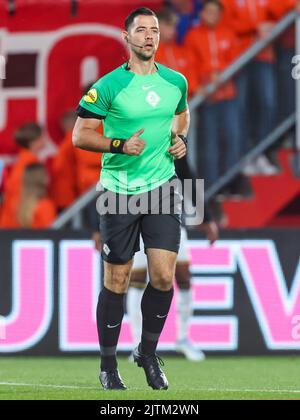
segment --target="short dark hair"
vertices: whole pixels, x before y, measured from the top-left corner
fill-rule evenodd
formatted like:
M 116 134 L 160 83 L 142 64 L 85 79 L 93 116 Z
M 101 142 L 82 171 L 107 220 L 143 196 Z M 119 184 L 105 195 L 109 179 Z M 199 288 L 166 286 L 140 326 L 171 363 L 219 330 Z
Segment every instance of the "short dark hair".
M 202 4 L 202 9 L 204 9 L 207 5 L 212 4 L 216 5 L 222 12 L 224 9 L 223 3 L 219 0 L 204 0 Z
M 178 20 L 177 14 L 169 7 L 162 7 L 157 13 L 157 17 L 159 21 L 162 21 L 168 24 L 173 25 L 177 24 Z
M 38 124 L 34 123 L 26 123 L 17 129 L 14 134 L 14 138 L 17 144 L 22 147 L 27 149 L 29 148 L 31 143 L 43 135 L 42 134 L 43 130 L 42 129 Z
M 150 9 L 145 7 L 140 7 L 142 8 L 139 8 L 130 13 L 130 15 L 126 18 L 125 23 L 125 29 L 128 33 L 128 31 L 133 23 L 135 18 L 138 16 L 142 15 L 145 16 L 152 16 L 157 17 L 156 13 Z

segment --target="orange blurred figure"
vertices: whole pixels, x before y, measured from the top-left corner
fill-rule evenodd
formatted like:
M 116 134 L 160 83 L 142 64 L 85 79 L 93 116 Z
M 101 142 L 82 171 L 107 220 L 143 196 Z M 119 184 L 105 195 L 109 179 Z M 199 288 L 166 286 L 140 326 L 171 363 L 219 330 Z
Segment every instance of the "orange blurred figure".
M 198 87 L 198 83 L 196 71 L 196 64 L 194 60 L 194 55 L 188 50 L 176 42 L 176 34 L 178 19 L 177 15 L 171 10 L 167 8 L 162 8 L 157 14 L 160 25 L 160 35 L 161 35 L 159 48 L 156 55 L 156 61 L 185 75 L 188 81 L 189 89 L 189 96 L 192 96 L 196 91 Z
M 275 23 L 272 15 L 271 8 L 273 0 L 267 0 L 263 1 L 259 0 L 222 0 L 225 10 L 224 19 L 227 25 L 233 29 L 238 39 L 239 43 L 238 44 L 239 54 L 241 54 L 257 41 L 266 37 L 272 29 Z M 275 61 L 275 53 L 273 45 L 270 45 L 259 54 L 256 58 L 257 60 L 272 63 Z
M 17 217 L 20 228 L 37 229 L 42 229 L 49 228 L 55 220 L 57 214 L 55 206 L 52 200 L 48 196 L 48 192 L 49 178 L 45 167 L 39 163 L 35 163 L 26 167 L 22 181 L 21 194 L 18 207 Z
M 18 129 L 15 134 L 15 139 L 17 143 L 21 148 L 19 155 L 7 178 L 4 194 L 4 200 L 1 215 L 0 228 L 16 228 L 20 226 L 17 219 L 17 210 L 20 198 L 23 178 L 26 167 L 32 164 L 39 162 L 39 154 L 45 146 L 45 142 L 41 128 L 36 123 L 28 123 Z
M 72 130 L 76 120 L 76 115 L 73 111 L 69 111 L 63 116 L 62 123 L 65 132 L 65 136 L 61 143 L 57 154 L 53 160 L 52 165 L 51 195 L 56 204 L 57 208 L 61 210 L 68 207 L 81 195 L 98 182 L 100 176 L 101 166 L 101 154 L 93 153 L 74 148 L 72 141 Z M 98 131 L 103 134 L 103 128 L 101 124 Z
M 233 32 L 230 28 L 224 25 L 222 19 L 222 7 L 220 2 L 212 2 L 206 3 L 201 13 L 202 23 L 190 31 L 186 38 L 185 45 L 185 49 L 194 55 L 194 60 L 198 74 L 199 85 L 200 85 L 199 95 L 206 92 L 202 90 L 207 84 L 218 81 L 219 76 L 234 60 L 237 56 L 237 40 Z M 236 97 L 236 88 L 234 82 L 229 81 L 220 88 L 211 98 L 214 101 L 230 100 Z

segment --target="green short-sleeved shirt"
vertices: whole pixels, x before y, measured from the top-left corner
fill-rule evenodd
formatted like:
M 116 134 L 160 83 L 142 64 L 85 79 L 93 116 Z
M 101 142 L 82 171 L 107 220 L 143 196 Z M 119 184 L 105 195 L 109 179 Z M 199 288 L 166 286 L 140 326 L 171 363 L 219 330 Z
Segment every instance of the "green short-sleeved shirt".
M 101 183 L 108 190 L 122 194 L 140 194 L 156 188 L 164 183 L 175 174 L 174 157 L 167 152 L 172 145 L 171 136 L 171 130 L 174 114 L 184 111 L 187 107 L 187 81 L 183 75 L 160 64 L 156 63 L 158 71 L 150 75 L 138 75 L 127 70 L 127 62 L 96 82 L 86 96 L 83 97 L 80 103 L 80 108 L 90 112 L 92 116 L 104 120 L 104 135 L 109 138 L 127 139 L 142 128 L 146 129 L 140 137 L 146 141 L 145 149 L 140 156 L 131 156 L 124 154 L 118 154 L 104 153 L 102 161 Z

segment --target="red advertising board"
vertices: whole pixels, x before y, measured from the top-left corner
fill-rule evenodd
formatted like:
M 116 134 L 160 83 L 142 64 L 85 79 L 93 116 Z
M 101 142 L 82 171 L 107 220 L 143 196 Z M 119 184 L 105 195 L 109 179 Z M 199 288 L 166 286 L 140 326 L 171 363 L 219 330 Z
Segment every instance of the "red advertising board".
M 11 15 L 7 6 L 13 2 L 1 0 L 0 5 L 0 54 L 6 58 L 6 80 L 0 80 L 0 154 L 15 153 L 15 146 L 12 140 L 12 133 L 18 125 L 28 121 L 36 121 L 45 126 L 48 136 L 58 144 L 62 136 L 60 120 L 65 111 L 76 108 L 84 87 L 124 62 L 127 58 L 127 50 L 121 38 L 121 32 L 126 16 L 134 9 L 140 6 L 148 6 L 155 10 L 160 7 L 162 0 L 80 0 L 76 2 L 69 0 L 18 0 L 12 3 L 16 6 Z

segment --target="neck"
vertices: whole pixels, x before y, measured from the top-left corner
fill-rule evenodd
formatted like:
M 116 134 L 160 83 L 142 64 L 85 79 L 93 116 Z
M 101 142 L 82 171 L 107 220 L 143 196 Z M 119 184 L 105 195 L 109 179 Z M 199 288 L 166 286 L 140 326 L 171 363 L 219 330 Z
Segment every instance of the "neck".
M 139 75 L 148 75 L 157 72 L 157 69 L 155 65 L 155 59 L 154 57 L 147 61 L 144 61 L 135 56 L 132 55 L 129 60 L 129 63 L 130 71 Z
M 172 39 L 164 39 L 166 40 L 161 40 L 160 42 L 165 45 L 170 45 L 174 44 L 174 41 L 176 40 Z
M 204 26 L 208 29 L 211 30 L 215 30 L 216 29 L 218 25 L 213 25 L 205 24 L 204 22 Z

